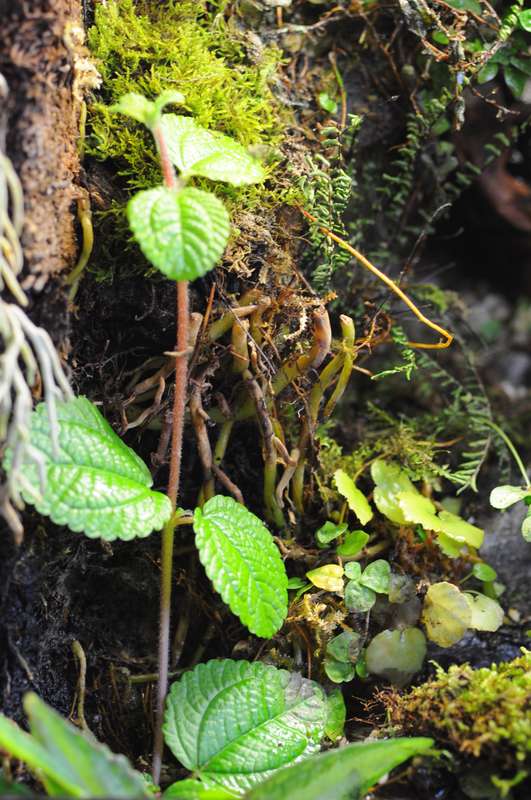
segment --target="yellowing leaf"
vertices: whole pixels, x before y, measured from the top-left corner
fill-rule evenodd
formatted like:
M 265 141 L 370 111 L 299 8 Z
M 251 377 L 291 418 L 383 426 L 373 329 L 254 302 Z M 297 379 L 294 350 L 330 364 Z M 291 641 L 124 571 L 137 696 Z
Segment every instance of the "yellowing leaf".
M 422 615 L 422 621 L 425 626 L 428 637 L 441 647 L 448 647 L 459 641 L 471 625 L 472 613 L 467 597 L 454 585 L 448 582 L 440 582 L 430 586 L 426 595 Z
M 353 480 L 342 470 L 338 469 L 334 474 L 335 483 L 338 491 L 347 501 L 349 508 L 355 513 L 362 525 L 365 525 L 373 516 L 373 512 L 365 496 L 356 486 Z
M 328 564 L 305 573 L 307 577 L 314 586 L 332 592 L 341 592 L 343 589 L 343 577 L 344 571 L 342 566 L 335 564 Z
M 442 533 L 458 542 L 466 543 L 472 547 L 478 548 L 483 544 L 484 533 L 482 529 L 469 523 L 458 516 L 447 511 L 441 511 L 438 516 L 441 524 L 438 530 Z
M 469 605 L 471 612 L 471 618 L 470 627 L 478 630 L 494 632 L 500 627 L 503 621 L 504 612 L 500 605 L 494 600 L 484 595 L 480 594 L 474 595 L 469 593 L 465 593 L 465 597 Z

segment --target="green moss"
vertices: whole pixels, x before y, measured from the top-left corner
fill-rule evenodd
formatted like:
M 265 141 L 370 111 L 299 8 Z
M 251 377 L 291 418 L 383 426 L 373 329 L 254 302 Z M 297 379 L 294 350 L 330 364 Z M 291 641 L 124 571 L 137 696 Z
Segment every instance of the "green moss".
M 88 41 L 103 79 L 102 102 L 94 103 L 90 109 L 88 152 L 100 160 L 113 159 L 117 170 L 131 190 L 146 188 L 161 181 L 158 165 L 150 135 L 139 125 L 109 112 L 107 106 L 127 92 L 135 91 L 154 99 L 163 89 L 177 89 L 186 96 L 185 113 L 191 113 L 200 125 L 220 131 L 234 137 L 246 146 L 264 146 L 274 148 L 280 143 L 283 113 L 274 97 L 269 84 L 279 64 L 281 52 L 272 48 L 258 48 L 251 62 L 244 34 L 228 24 L 220 11 L 220 3 L 215 4 L 219 13 L 205 10 L 205 3 L 194 0 L 170 0 L 166 2 L 138 0 L 111 0 L 96 6 L 95 23 L 89 32 Z M 219 185 L 209 188 L 226 197 L 228 205 L 253 206 L 272 194 L 271 181 L 268 186 L 250 187 L 242 192 Z
M 446 671 L 437 666 L 435 678 L 402 695 L 394 692 L 383 695 L 393 726 L 404 732 L 415 731 L 415 735 L 428 734 L 466 754 L 493 759 L 497 765 L 512 768 L 520 767 L 531 756 L 531 721 L 530 708 L 531 686 L 531 652 L 522 648 L 522 656 L 511 662 L 494 665 L 489 668 L 474 669 L 468 665 L 453 665 Z

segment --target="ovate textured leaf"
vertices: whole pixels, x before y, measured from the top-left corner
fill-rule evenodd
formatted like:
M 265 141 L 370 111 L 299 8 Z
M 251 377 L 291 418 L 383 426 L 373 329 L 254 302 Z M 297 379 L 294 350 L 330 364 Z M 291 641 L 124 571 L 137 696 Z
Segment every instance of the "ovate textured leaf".
M 130 227 L 146 258 L 158 269 L 169 278 L 176 281 L 193 280 L 203 275 L 213 268 L 222 255 L 228 240 L 230 229 L 229 216 L 222 202 L 213 194 L 189 187 L 177 191 L 164 187 L 158 187 L 137 193 L 128 203 L 127 212 Z
M 226 603 L 252 633 L 265 638 L 272 637 L 282 625 L 287 613 L 287 577 L 283 561 L 270 533 L 260 520 L 243 506 L 229 497 L 217 496 L 210 499 L 202 509 L 195 509 L 194 528 L 200 559 L 209 578 Z
M 143 777 L 134 770 L 124 756 L 113 754 L 110 750 L 63 719 L 33 693 L 25 696 L 24 706 L 30 722 L 31 735 L 22 730 L 13 722 L 0 715 L 0 747 L 14 757 L 23 761 L 43 780 L 50 794 L 81 798 L 108 797 L 119 798 L 145 798 L 151 796 Z
M 152 482 L 151 474 L 140 458 L 120 440 L 95 406 L 85 396 L 57 403 L 58 433 L 58 451 L 54 451 L 46 404 L 40 404 L 31 417 L 30 443 L 42 456 L 46 480 L 42 494 L 37 466 L 30 460 L 24 467 L 26 478 L 41 498 L 23 491 L 24 499 L 59 525 L 67 525 L 72 531 L 82 531 L 91 538 L 100 537 L 110 541 L 118 538 L 125 540 L 146 536 L 155 529 L 160 529 L 171 515 L 171 506 L 167 497 L 150 489 Z M 10 470 L 10 453 L 5 458 L 5 469 Z
M 192 118 L 171 114 L 162 116 L 161 125 L 168 149 L 169 155 L 173 163 L 184 177 L 197 175 L 218 181 L 224 181 L 236 186 L 261 182 L 265 177 L 264 170 L 258 161 L 250 155 L 242 145 L 235 140 L 218 132 L 207 130 L 196 124 Z
M 254 789 L 248 794 L 246 800 L 348 800 L 360 800 L 371 786 L 392 769 L 413 756 L 423 753 L 433 745 L 433 740 L 425 738 L 405 738 L 371 742 L 360 742 L 321 754 L 282 770 Z
M 218 785 L 242 793 L 266 778 L 275 770 L 316 751 L 326 728 L 327 710 L 324 693 L 318 685 L 296 674 L 257 662 L 252 664 L 245 661 L 215 660 L 195 667 L 172 686 L 167 702 L 164 729 L 165 741 L 179 761 L 187 768 L 196 772 L 207 786 Z

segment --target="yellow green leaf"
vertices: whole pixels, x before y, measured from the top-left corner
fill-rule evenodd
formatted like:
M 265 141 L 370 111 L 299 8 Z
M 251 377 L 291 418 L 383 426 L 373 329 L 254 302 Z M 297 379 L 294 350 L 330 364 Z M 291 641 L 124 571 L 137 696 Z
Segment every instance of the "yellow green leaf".
M 327 564 L 306 573 L 306 576 L 314 586 L 332 592 L 341 592 L 343 589 L 343 577 L 344 571 L 342 566 L 335 564 Z
M 448 511 L 441 511 L 438 516 L 440 521 L 440 526 L 437 530 L 458 542 L 465 543 L 475 548 L 479 548 L 483 544 L 484 533 L 482 529 L 469 523 L 458 516 Z
M 425 626 L 428 637 L 441 647 L 448 647 L 459 641 L 471 625 L 472 613 L 468 600 L 458 587 L 448 582 L 441 582 L 431 585 L 426 595 L 422 615 L 422 621 Z
M 481 594 L 474 595 L 470 593 L 465 593 L 464 595 L 469 605 L 471 612 L 471 618 L 470 627 L 478 630 L 494 632 L 500 627 L 503 621 L 504 612 L 500 605 L 493 599 Z
M 342 496 L 346 499 L 349 507 L 356 515 L 363 526 L 373 517 L 373 512 L 365 496 L 356 486 L 353 480 L 343 470 L 339 469 L 334 474 L 334 478 L 337 489 Z

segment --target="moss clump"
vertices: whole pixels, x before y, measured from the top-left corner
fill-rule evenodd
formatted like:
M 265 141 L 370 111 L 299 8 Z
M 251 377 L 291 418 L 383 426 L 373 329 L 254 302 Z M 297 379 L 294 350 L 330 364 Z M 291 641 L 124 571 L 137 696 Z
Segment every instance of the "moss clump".
M 242 32 L 231 29 L 220 10 L 221 3 L 213 4 L 219 13 L 206 10 L 206 3 L 195 0 L 170 0 L 166 2 L 139 0 L 110 0 L 96 6 L 95 22 L 89 33 L 88 42 L 102 76 L 102 102 L 91 106 L 88 152 L 97 158 L 115 160 L 119 174 L 124 177 L 130 190 L 147 188 L 160 181 L 159 169 L 151 139 L 141 126 L 109 112 L 107 107 L 125 93 L 134 91 L 154 99 L 163 89 L 177 89 L 186 96 L 184 113 L 192 114 L 200 125 L 221 131 L 235 138 L 245 146 L 258 145 L 276 146 L 281 140 L 282 114 L 269 85 L 280 60 L 280 52 L 273 48 L 257 48 L 251 59 L 248 44 Z M 253 187 L 237 193 L 239 204 L 254 204 L 269 188 Z M 237 197 L 234 190 L 218 185 L 216 191 L 230 200 Z
M 446 671 L 438 666 L 434 679 L 427 682 L 407 693 L 388 692 L 380 694 L 389 712 L 391 724 L 401 732 L 432 735 L 440 742 L 451 746 L 464 754 L 487 758 L 504 768 L 520 768 L 531 755 L 531 651 L 523 649 L 522 656 L 511 662 L 494 665 L 489 668 L 474 669 L 467 664 L 453 665 Z

